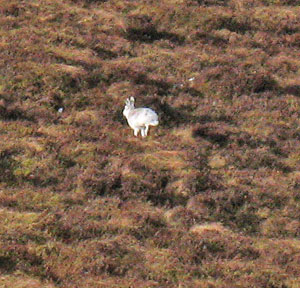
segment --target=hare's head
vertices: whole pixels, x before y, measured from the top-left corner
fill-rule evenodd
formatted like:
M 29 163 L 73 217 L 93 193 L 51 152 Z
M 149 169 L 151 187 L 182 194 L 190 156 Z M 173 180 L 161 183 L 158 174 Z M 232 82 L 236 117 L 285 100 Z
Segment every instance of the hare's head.
M 135 100 L 134 97 L 129 97 L 131 98 L 127 98 L 125 102 L 125 106 L 123 112 L 123 114 L 126 118 L 128 115 L 129 111 L 133 110 L 134 108 L 134 104 Z

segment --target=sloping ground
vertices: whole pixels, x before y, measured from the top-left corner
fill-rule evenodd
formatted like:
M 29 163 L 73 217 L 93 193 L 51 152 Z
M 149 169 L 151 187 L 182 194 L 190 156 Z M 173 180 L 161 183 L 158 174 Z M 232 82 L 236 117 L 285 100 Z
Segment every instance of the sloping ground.
M 75 287 L 246 287 L 295 288 L 300 286 L 300 125 L 300 2 L 285 0 L 126 1 L 42 0 L 10 1 L 0 0 L 0 273 L 0 287 Z M 134 95 L 138 106 L 149 106 L 160 114 L 160 126 L 151 129 L 148 139 L 135 138 L 122 115 L 124 99 Z

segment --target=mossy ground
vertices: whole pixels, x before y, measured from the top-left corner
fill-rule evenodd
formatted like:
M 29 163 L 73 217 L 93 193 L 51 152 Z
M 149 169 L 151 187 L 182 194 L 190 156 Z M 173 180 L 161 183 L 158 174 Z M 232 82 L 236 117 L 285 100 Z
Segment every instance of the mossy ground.
M 300 2 L 285 0 L 216 0 L 132 1 L 44 0 L 12 1 L 0 0 L 0 271 L 0 287 L 119 287 L 248 287 L 295 288 L 300 286 L 300 130 L 299 126 L 300 90 Z M 124 99 L 134 95 L 138 106 L 153 107 L 160 116 L 160 126 L 150 129 L 150 136 L 145 139 L 135 138 L 122 115 Z

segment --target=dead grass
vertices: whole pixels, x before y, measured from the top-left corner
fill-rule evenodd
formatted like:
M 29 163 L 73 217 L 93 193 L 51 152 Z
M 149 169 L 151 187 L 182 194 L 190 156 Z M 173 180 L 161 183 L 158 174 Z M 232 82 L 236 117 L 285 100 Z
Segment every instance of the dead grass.
M 54 0 L 0 1 L 0 287 L 7 287 L 203 287 L 240 287 L 297 288 L 300 282 L 299 271 L 300 200 L 299 151 L 300 66 L 298 49 L 300 41 L 299 1 L 281 0 L 126 1 Z M 134 138 L 122 114 L 125 98 L 135 96 L 138 105 L 154 108 L 160 116 L 160 126 L 152 127 L 146 139 Z

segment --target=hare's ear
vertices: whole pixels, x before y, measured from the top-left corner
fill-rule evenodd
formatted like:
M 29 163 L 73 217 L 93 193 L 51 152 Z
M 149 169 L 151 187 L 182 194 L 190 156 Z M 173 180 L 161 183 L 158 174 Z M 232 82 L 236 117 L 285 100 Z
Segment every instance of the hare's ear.
M 128 105 L 130 104 L 130 101 L 128 97 L 125 101 L 125 104 Z
M 133 96 L 130 97 L 130 101 L 133 105 L 135 101 L 135 100 Z

